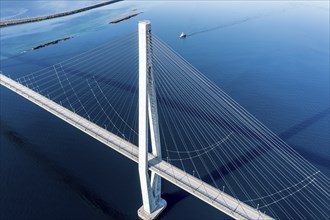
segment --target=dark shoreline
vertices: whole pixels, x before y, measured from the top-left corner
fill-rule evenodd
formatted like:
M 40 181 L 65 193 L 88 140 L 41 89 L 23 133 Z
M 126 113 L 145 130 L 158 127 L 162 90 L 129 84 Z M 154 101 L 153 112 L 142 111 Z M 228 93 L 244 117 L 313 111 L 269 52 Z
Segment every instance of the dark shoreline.
M 49 42 L 45 43 L 46 44 L 39 45 L 35 47 L 32 48 L 32 50 L 35 50 L 43 48 L 51 45 L 56 44 L 60 42 L 68 40 L 73 38 L 73 36 L 69 37 L 67 37 L 59 39 Z
M 129 19 L 138 15 L 144 12 L 137 12 L 132 14 L 131 14 L 118 18 L 111 21 L 110 24 L 113 24 L 118 23 L 125 20 Z
M 4 27 L 22 24 L 27 23 L 36 22 L 51 19 L 55 18 L 62 17 L 78 13 L 93 9 L 107 5 L 121 1 L 124 1 L 122 0 L 113 0 L 109 1 L 93 5 L 78 9 L 61 13 L 54 14 L 50 15 L 34 17 L 33 18 L 19 19 L 10 20 L 0 21 L 0 27 Z

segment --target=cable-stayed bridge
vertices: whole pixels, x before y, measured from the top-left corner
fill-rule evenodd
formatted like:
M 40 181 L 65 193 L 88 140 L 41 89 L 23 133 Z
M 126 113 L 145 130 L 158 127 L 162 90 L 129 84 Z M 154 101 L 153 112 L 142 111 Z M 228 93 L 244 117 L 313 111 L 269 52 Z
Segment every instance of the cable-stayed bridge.
M 108 146 L 138 163 L 143 204 L 138 213 L 141 218 L 147 219 L 154 218 L 166 207 L 166 203 L 161 197 L 161 178 L 165 179 L 235 219 L 329 219 L 329 179 L 297 153 L 191 65 L 171 49 L 155 35 L 151 34 L 150 22 L 140 22 L 139 33 L 133 33 L 89 51 L 36 72 L 13 79 L 1 74 L 0 79 L 1 84 L 29 100 Z

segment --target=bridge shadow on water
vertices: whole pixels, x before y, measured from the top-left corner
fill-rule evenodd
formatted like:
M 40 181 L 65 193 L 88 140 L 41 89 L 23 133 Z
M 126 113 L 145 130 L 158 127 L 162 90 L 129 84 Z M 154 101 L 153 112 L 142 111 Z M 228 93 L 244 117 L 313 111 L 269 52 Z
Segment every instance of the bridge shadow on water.
M 6 74 L 13 75 L 9 72 L 6 72 L 5 68 L 11 68 L 17 66 L 17 62 L 18 60 L 24 64 L 32 64 L 36 66 L 41 68 L 41 69 L 49 67 L 53 65 L 52 61 L 51 59 L 48 63 L 46 59 L 41 59 L 24 56 L 26 53 L 33 52 L 32 50 L 29 50 L 25 53 L 17 54 L 13 55 L 2 51 L 0 52 L 7 57 L 0 62 L 2 62 L 1 69 L 5 75 Z M 57 60 L 61 58 L 61 55 L 51 57 Z M 10 61 L 13 59 L 15 59 L 13 63 Z M 26 74 L 28 73 L 24 73 L 22 74 Z
M 247 165 L 255 159 L 272 150 L 271 146 L 267 146 L 267 147 L 260 149 L 255 148 L 241 155 L 235 159 L 220 167 L 219 168 L 219 173 L 216 169 L 210 173 L 215 181 L 222 178 L 231 173 L 246 165 Z M 329 115 L 330 108 L 327 108 L 306 119 L 298 124 L 291 127 L 278 135 L 281 138 L 286 141 L 293 136 L 304 130 L 325 117 Z M 165 214 L 178 203 L 192 195 L 182 190 L 178 190 L 170 193 L 163 193 L 162 196 L 168 203 L 167 207 L 162 214 Z M 328 166 L 330 163 L 330 159 L 317 154 L 302 149 L 298 146 L 294 146 L 290 145 L 293 149 L 309 161 L 313 163 L 318 164 L 324 166 Z M 201 179 L 206 182 L 210 184 L 212 183 L 212 178 L 208 175 L 204 175 Z
M 321 111 L 299 123 L 291 127 L 285 131 L 279 134 L 279 137 L 286 141 L 293 136 L 297 134 L 303 130 L 313 125 L 313 124 L 326 117 L 330 114 L 330 107 L 327 108 Z M 330 159 L 326 156 L 324 157 L 318 154 L 302 149 L 301 147 L 290 144 L 291 147 L 295 150 L 301 155 L 309 161 L 322 166 L 328 167 L 330 163 Z
M 99 212 L 103 214 L 107 219 L 129 219 L 129 216 L 122 212 L 114 208 L 99 195 L 90 188 L 83 183 L 81 179 L 69 173 L 69 171 L 60 165 L 59 162 L 49 159 L 43 154 L 39 152 L 36 148 L 36 146 L 31 143 L 24 137 L 13 129 L 14 128 L 9 127 L 5 121 L 1 120 L 1 126 L 0 135 L 10 141 L 14 147 L 27 155 L 31 160 L 36 161 L 49 173 L 55 178 L 65 185 L 71 190 L 75 193 L 83 200 L 93 207 Z

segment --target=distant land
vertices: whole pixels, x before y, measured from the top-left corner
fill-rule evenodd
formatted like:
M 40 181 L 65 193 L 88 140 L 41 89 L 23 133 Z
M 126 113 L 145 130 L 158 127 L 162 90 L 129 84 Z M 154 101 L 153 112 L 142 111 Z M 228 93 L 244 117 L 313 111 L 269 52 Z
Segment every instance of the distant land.
M 130 14 L 126 15 L 113 19 L 110 23 L 111 24 L 119 23 L 119 22 L 129 19 L 138 15 L 144 12 L 136 12 L 136 9 L 135 9 L 133 10 L 132 10 Z
M 15 25 L 27 23 L 36 22 L 55 18 L 62 17 L 70 15 L 75 14 L 93 9 L 107 5 L 121 1 L 124 1 L 122 0 L 110 0 L 112 1 L 108 1 L 93 5 L 85 7 L 78 9 L 65 12 L 59 13 L 43 16 L 32 17 L 32 18 L 15 19 L 0 21 L 0 27 L 12 26 Z
M 47 46 L 48 46 L 59 43 L 60 42 L 68 40 L 73 38 L 73 36 L 69 37 L 67 37 L 59 39 L 43 44 L 37 46 L 32 48 L 32 50 L 35 50 L 43 48 Z

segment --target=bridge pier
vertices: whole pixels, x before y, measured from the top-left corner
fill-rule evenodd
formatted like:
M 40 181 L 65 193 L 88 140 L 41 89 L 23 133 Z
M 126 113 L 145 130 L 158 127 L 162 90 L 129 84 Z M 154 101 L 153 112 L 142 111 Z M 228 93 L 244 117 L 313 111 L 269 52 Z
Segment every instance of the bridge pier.
M 157 105 L 156 94 L 154 86 L 154 79 L 152 65 L 152 41 L 150 21 L 140 21 L 139 24 L 139 160 L 138 162 L 140 183 L 142 195 L 143 205 L 138 211 L 138 215 L 140 218 L 145 220 L 154 219 L 164 210 L 167 204 L 165 200 L 161 198 L 161 177 L 152 171 L 150 179 L 148 171 L 149 167 L 148 162 L 148 135 L 150 131 L 150 136 L 152 148 L 152 155 L 161 159 L 161 152 Z

